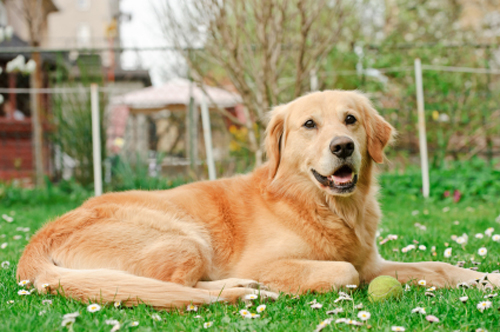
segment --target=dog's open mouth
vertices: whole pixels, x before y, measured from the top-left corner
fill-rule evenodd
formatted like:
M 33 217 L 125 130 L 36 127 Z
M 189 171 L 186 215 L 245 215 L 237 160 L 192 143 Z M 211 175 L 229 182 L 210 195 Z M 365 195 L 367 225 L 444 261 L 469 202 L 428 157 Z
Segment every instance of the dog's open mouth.
M 350 165 L 346 164 L 338 168 L 333 174 L 328 176 L 324 176 L 319 173 L 312 168 L 312 172 L 317 181 L 322 185 L 331 189 L 339 193 L 349 193 L 353 191 L 355 187 L 358 180 L 358 175 L 354 172 L 354 168 Z

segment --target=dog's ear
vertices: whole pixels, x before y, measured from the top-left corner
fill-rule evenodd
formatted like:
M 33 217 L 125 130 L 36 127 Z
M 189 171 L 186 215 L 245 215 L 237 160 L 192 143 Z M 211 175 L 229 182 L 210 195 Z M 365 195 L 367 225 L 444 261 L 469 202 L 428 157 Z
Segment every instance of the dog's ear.
M 366 108 L 367 119 L 366 123 L 367 143 L 367 149 L 369 154 L 373 160 L 377 163 L 382 163 L 384 159 L 384 155 L 383 151 L 386 146 L 392 141 L 396 133 L 395 129 L 386 121 L 382 118 L 369 102 Z
M 281 147 L 283 138 L 285 123 L 285 105 L 281 105 L 283 106 L 278 106 L 268 113 L 268 117 L 269 119 L 266 131 L 265 145 L 268 162 L 269 172 L 270 177 L 273 178 L 276 174 L 280 163 L 281 155 Z

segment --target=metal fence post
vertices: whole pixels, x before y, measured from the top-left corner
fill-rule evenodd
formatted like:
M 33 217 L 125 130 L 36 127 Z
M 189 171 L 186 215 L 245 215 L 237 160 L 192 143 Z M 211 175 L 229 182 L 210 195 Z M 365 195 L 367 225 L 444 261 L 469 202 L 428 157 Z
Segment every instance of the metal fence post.
M 102 178 L 101 155 L 101 147 L 100 126 L 99 105 L 98 86 L 96 83 L 92 83 L 90 87 L 91 97 L 91 104 L 92 126 L 93 159 L 94 182 L 94 186 L 95 196 L 101 196 L 103 191 L 102 184 Z
M 426 129 L 425 121 L 423 88 L 422 69 L 420 58 L 416 58 L 414 63 L 415 69 L 416 97 L 417 101 L 418 119 L 419 141 L 422 173 L 423 193 L 424 198 L 428 198 L 430 191 L 429 177 L 428 154 L 427 150 Z
M 204 93 L 202 93 L 201 100 L 201 112 L 202 122 L 204 137 L 206 153 L 208 170 L 210 180 L 216 180 L 216 175 L 214 159 L 213 155 L 212 140 L 210 124 L 210 118 L 209 111 L 206 98 Z

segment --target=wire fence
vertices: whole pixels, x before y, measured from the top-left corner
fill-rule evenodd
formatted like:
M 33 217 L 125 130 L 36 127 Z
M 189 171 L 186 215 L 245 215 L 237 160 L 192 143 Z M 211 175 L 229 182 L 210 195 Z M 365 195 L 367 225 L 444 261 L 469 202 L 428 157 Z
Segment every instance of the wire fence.
M 190 118 L 189 102 L 144 111 L 115 102 L 117 97 L 139 92 L 154 82 L 159 86 L 173 76 L 181 76 L 186 74 L 173 50 L 168 48 L 129 50 L 128 70 L 103 67 L 99 59 L 101 50 L 80 50 L 76 61 L 70 57 L 71 50 L 61 50 L 42 53 L 46 60 L 44 67 L 44 87 L 34 90 L 31 76 L 20 73 L 0 72 L 0 92 L 3 102 L 0 109 L 0 179 L 32 179 L 34 173 L 32 107 L 36 95 L 40 96 L 43 117 L 43 165 L 45 173 L 52 180 L 72 177 L 85 184 L 94 183 L 90 86 L 92 82 L 98 82 L 103 176 L 105 183 L 110 183 L 119 178 L 125 181 L 138 174 L 174 177 L 180 175 L 208 178 L 206 138 L 198 105 L 195 105 L 195 119 Z M 425 118 L 429 160 L 431 167 L 439 166 L 448 160 L 461 160 L 481 157 L 493 162 L 500 154 L 500 69 L 463 67 L 460 62 L 455 66 L 425 63 L 425 56 L 422 64 L 425 105 Z M 347 71 L 344 66 L 328 64 L 310 74 L 311 89 L 360 89 L 368 94 L 379 111 L 399 132 L 397 145 L 388 151 L 392 167 L 403 167 L 420 162 L 417 103 L 413 59 L 410 54 L 396 66 L 378 66 L 358 55 Z M 218 178 L 253 168 L 252 154 L 244 147 L 248 134 L 245 128 L 234 124 L 231 119 L 212 109 L 209 113 L 213 155 Z M 236 119 L 245 116 L 238 106 L 225 107 Z M 282 77 L 280 82 L 286 84 L 294 78 Z M 18 52 L 30 53 L 25 50 L 9 50 L 13 54 Z M 116 56 L 123 56 L 122 50 L 116 49 Z M 0 66 L 5 67 L 7 60 L 0 60 Z M 190 150 L 194 151 L 195 161 L 190 158 Z M 194 130 L 197 143 L 191 142 Z M 140 65 L 135 68 L 130 64 L 135 61 Z

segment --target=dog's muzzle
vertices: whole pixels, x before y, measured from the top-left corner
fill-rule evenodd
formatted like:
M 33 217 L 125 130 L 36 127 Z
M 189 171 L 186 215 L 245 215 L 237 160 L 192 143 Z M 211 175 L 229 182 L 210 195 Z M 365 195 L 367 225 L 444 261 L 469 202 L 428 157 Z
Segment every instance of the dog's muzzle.
M 335 193 L 340 194 L 347 194 L 352 192 L 355 188 L 358 180 L 358 176 L 355 172 L 354 166 L 350 164 L 344 164 L 336 169 L 334 173 L 330 175 L 326 176 L 320 174 L 316 170 L 312 169 L 312 172 L 315 178 L 321 185 L 330 189 Z

